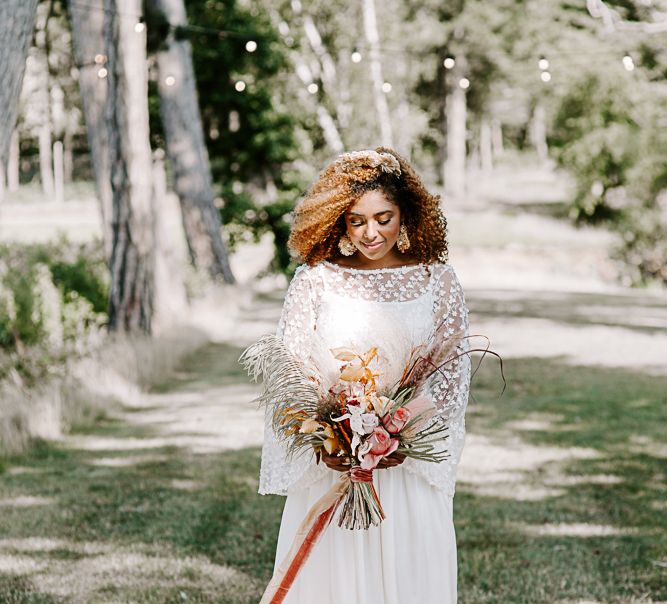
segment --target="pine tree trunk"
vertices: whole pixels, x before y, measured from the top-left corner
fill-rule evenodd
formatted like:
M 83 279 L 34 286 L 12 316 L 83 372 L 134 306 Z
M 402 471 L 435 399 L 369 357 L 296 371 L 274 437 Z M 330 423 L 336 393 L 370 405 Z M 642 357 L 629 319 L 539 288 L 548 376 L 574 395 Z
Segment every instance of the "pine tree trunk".
M 375 0 L 363 0 L 363 16 L 365 36 L 369 47 L 369 57 L 371 76 L 373 87 L 373 93 L 382 144 L 384 146 L 393 147 L 393 140 L 391 120 L 386 97 L 382 89 L 383 81 L 381 58 L 375 7 Z
M 1 0 L 0 5 L 0 70 L 0 131 L 0 165 L 6 166 L 11 136 L 15 126 L 18 113 L 18 102 L 22 84 L 26 59 L 30 44 L 35 23 L 38 0 Z
M 79 85 L 81 93 L 88 140 L 100 211 L 105 256 L 110 263 L 112 244 L 112 199 L 109 157 L 109 146 L 105 110 L 107 94 L 107 79 L 98 75 L 99 70 L 108 68 L 102 63 L 95 63 L 95 57 L 105 58 L 104 25 L 104 0 L 88 0 L 84 3 L 70 0 L 69 9 L 75 58 L 79 67 Z
M 465 89 L 458 85 L 465 72 L 465 60 L 463 56 L 457 56 L 456 66 L 451 72 L 451 83 L 448 87 L 450 91 L 446 100 L 447 118 L 447 159 L 445 169 L 445 193 L 460 201 L 465 196 L 466 180 L 467 102 Z
M 479 144 L 481 167 L 484 172 L 491 172 L 493 169 L 493 159 L 491 133 L 491 126 L 488 117 L 483 117 L 480 124 L 480 137 Z
M 158 73 L 158 89 L 160 97 L 160 111 L 166 140 L 167 154 L 172 168 L 174 188 L 180 200 L 184 228 L 192 263 L 196 266 L 207 270 L 213 278 L 221 277 L 226 283 L 234 283 L 227 250 L 221 236 L 220 214 L 214 204 L 214 194 L 208 154 L 204 139 L 198 102 L 191 46 L 188 40 L 178 40 L 171 29 L 165 47 L 157 53 Z M 151 0 L 152 5 L 172 26 L 185 25 L 187 21 L 183 0 Z
M 7 187 L 9 192 L 15 192 L 19 189 L 20 171 L 20 146 L 19 133 L 17 128 L 15 128 L 11 136 L 9 156 L 7 163 Z
M 546 128 L 546 114 L 544 106 L 541 102 L 538 101 L 534 108 L 530 128 L 531 142 L 540 160 L 544 162 L 548 160 L 548 152 Z
M 108 122 L 112 199 L 113 205 L 110 303 L 109 308 L 109 329 L 113 331 L 138 331 L 151 332 L 154 299 L 155 257 L 154 211 L 155 205 L 148 119 L 148 87 L 145 32 L 136 32 L 137 15 L 141 14 L 141 0 L 105 0 L 105 37 L 108 62 L 106 118 Z

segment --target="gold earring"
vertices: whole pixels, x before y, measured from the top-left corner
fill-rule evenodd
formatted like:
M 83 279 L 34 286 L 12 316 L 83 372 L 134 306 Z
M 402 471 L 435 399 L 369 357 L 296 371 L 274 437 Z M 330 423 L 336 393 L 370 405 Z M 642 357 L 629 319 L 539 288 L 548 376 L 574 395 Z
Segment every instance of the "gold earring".
M 410 248 L 410 241 L 408 236 L 407 227 L 402 223 L 399 231 L 399 235 L 396 244 L 399 252 L 404 253 Z
M 353 243 L 347 234 L 343 234 L 339 240 L 338 245 L 341 254 L 345 256 L 350 256 L 354 254 L 357 250 L 356 246 Z

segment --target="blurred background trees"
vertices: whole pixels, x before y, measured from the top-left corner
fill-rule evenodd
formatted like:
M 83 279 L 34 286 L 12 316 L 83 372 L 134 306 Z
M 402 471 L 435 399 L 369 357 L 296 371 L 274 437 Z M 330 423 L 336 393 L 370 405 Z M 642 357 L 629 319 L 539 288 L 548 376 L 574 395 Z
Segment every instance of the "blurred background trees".
M 667 281 L 665 238 L 667 164 L 665 117 L 667 60 L 664 7 L 660 1 L 629 0 L 565 2 L 522 0 L 442 2 L 402 0 L 384 6 L 370 0 L 352 5 L 335 0 L 194 1 L 186 0 L 114 1 L 45 0 L 21 4 L 21 27 L 3 18 L 2 49 L 3 89 L 2 182 L 9 195 L 20 185 L 39 184 L 44 199 L 63 203 L 65 186 L 95 181 L 111 292 L 122 277 L 112 267 L 122 222 L 144 214 L 147 241 L 162 230 L 163 194 L 154 195 L 146 172 L 166 169 L 167 186 L 179 199 L 182 224 L 192 269 L 229 283 L 233 278 L 227 254 L 240 244 L 270 238 L 276 247 L 269 270 L 289 271 L 295 266 L 285 247 L 292 208 L 320 168 L 338 152 L 390 142 L 416 164 L 434 188 L 442 187 L 446 200 L 466 204 L 471 174 L 489 174 L 506 159 L 523 155 L 568 173 L 577 185 L 563 212 L 575 224 L 591 223 L 617 233 L 617 246 L 609 252 L 622 262 L 627 279 L 636 284 Z M 127 144 L 115 140 L 125 122 L 121 112 L 140 101 L 129 102 L 130 86 L 121 86 L 112 100 L 107 87 L 114 82 L 108 20 L 123 13 L 133 34 L 117 49 L 121 56 L 129 42 L 137 44 L 133 60 L 147 76 L 148 129 L 130 124 L 126 135 L 142 142 L 143 168 L 112 168 L 113 153 L 127 152 Z M 147 183 L 135 203 L 147 204 L 145 210 L 122 210 L 118 190 L 143 178 Z M 167 295 L 175 288 L 176 271 L 165 269 L 173 283 L 157 287 Z M 143 238 L 128 234 L 129 243 Z M 20 100 L 15 102 L 24 75 Z

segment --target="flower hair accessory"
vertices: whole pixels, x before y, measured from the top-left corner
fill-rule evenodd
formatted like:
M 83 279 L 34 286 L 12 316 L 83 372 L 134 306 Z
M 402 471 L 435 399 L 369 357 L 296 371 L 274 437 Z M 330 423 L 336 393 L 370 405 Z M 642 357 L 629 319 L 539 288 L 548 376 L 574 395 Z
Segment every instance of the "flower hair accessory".
M 336 165 L 340 171 L 345 172 L 355 169 L 357 169 L 361 166 L 374 169 L 379 168 L 384 172 L 399 175 L 401 174 L 400 164 L 394 155 L 384 152 L 380 153 L 372 149 L 349 152 L 339 155 L 335 162 Z

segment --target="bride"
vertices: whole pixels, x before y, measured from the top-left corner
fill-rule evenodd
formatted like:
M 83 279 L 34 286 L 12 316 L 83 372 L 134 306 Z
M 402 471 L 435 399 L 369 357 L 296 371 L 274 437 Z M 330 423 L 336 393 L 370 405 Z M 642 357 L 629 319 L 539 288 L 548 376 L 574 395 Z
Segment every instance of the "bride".
M 409 163 L 390 148 L 344 153 L 326 168 L 297 207 L 289 243 L 292 252 L 304 262 L 296 271 L 287 293 L 277 333 L 289 350 L 314 374 L 334 383 L 337 370 L 320 351 L 346 346 L 360 351 L 378 346 L 380 371 L 385 386 L 397 381 L 412 348 L 426 341 L 444 319 L 448 335 L 467 330 L 467 311 L 463 292 L 452 267 L 447 264 L 446 221 L 439 207 L 439 197 L 429 194 Z M 453 511 L 456 471 L 465 438 L 465 419 L 471 364 L 465 353 L 445 368 L 445 375 L 434 373 L 422 394 L 426 394 L 448 421 L 447 459 L 439 464 L 409 459 L 397 453 L 383 460 L 374 474 L 374 483 L 387 519 L 367 530 L 348 530 L 332 523 L 314 549 L 284 600 L 285 604 L 454 604 L 457 596 L 457 563 Z M 289 460 L 275 436 L 268 412 L 258 492 L 287 496 L 281 522 L 276 555 L 276 566 L 286 556 L 298 527 L 314 503 L 331 488 L 341 472 L 349 470 L 344 458 L 325 455 L 319 465 L 312 455 Z M 464 353 L 468 347 L 464 338 L 457 352 Z

